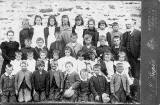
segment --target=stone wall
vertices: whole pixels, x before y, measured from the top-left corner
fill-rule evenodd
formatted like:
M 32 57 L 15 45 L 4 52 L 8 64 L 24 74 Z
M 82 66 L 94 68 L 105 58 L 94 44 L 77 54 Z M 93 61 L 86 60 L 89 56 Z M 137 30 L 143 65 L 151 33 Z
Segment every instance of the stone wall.
M 23 18 L 27 18 L 30 20 L 30 24 L 33 25 L 34 16 L 37 15 L 41 15 L 43 18 L 43 25 L 46 26 L 46 24 L 48 16 L 52 14 L 55 15 L 59 25 L 61 24 L 61 16 L 65 14 L 69 15 L 71 25 L 74 25 L 74 19 L 77 14 L 82 14 L 83 17 L 86 25 L 86 21 L 91 17 L 95 19 L 96 21 L 96 27 L 99 20 L 103 19 L 108 23 L 106 24 L 110 24 L 115 21 L 119 22 L 122 33 L 125 29 L 125 28 L 124 24 L 127 19 L 131 19 L 135 20 L 137 28 L 141 29 L 141 2 L 139 1 L 86 1 L 80 0 L 82 1 L 68 0 L 59 0 L 61 1 L 55 0 L 0 0 L 0 42 L 4 40 L 6 35 L 6 31 L 11 28 L 15 31 L 15 38 L 18 42 L 18 36 L 21 29 L 21 23 Z M 110 25 L 109 28 L 110 30 Z

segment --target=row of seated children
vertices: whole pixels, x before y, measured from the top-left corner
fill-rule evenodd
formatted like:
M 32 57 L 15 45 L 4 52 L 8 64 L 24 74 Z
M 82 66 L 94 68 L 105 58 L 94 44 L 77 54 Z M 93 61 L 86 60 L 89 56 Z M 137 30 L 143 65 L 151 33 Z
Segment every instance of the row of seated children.
M 128 78 L 124 72 L 124 68 L 123 63 L 117 63 L 116 66 L 116 71 L 113 75 L 110 82 L 108 82 L 105 76 L 101 70 L 101 65 L 96 63 L 93 67 L 93 72 L 90 72 L 87 68 L 82 70 L 78 73 L 74 70 L 72 62 L 66 62 L 65 67 L 65 73 L 58 69 L 58 62 L 56 61 L 52 61 L 51 64 L 51 68 L 48 72 L 44 70 L 45 65 L 44 61 L 40 60 L 36 62 L 37 69 L 33 73 L 27 69 L 28 63 L 24 60 L 23 60 L 20 65 L 21 65 L 21 69 L 16 75 L 12 75 L 13 69 L 13 65 L 9 64 L 6 67 L 6 72 L 1 76 L 0 85 L 0 92 L 2 95 L 2 102 L 16 102 L 16 96 L 19 103 L 20 102 L 28 102 L 32 101 L 37 102 L 49 100 L 52 100 L 53 102 L 57 101 L 68 102 L 85 102 L 112 103 L 126 103 L 127 101 L 127 97 L 130 96 L 130 87 Z

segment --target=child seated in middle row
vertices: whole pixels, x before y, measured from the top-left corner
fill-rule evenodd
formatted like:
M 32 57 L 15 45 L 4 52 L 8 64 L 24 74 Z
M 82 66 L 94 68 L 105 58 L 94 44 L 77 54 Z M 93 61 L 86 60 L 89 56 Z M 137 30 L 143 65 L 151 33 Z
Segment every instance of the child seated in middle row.
M 28 67 L 27 67 L 29 71 L 31 71 L 33 73 L 35 71 L 36 63 L 35 59 L 33 57 L 33 53 L 34 52 L 31 51 L 27 52 L 27 59 Z

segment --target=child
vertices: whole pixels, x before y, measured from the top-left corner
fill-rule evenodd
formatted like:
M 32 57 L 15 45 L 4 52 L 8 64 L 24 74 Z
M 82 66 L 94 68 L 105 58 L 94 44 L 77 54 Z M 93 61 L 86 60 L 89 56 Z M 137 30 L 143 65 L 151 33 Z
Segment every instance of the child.
M 35 70 L 36 65 L 36 61 L 33 57 L 33 52 L 31 51 L 29 52 L 27 52 L 27 62 L 28 66 L 27 69 L 33 73 Z
M 105 45 L 109 46 L 108 45 L 108 41 L 110 40 L 110 36 L 107 36 L 108 30 L 107 29 L 107 25 L 105 21 L 104 20 L 100 20 L 102 21 L 99 21 L 98 26 L 98 30 L 97 30 L 99 34 L 99 39 L 100 41 L 100 37 L 104 37 L 105 41 L 106 39 Z M 99 43 L 98 42 L 98 44 L 99 44 Z M 98 46 L 98 45 L 97 44 L 97 46 Z
M 29 23 L 29 20 L 27 19 L 23 19 L 22 24 L 22 30 L 20 31 L 19 36 L 21 48 L 24 48 L 25 46 L 24 42 L 26 38 L 27 40 L 29 38 L 30 40 L 33 36 L 33 27 L 32 29 Z
M 24 60 L 22 61 L 20 67 L 21 65 L 21 70 L 16 74 L 15 81 L 16 94 L 18 95 L 18 101 L 21 102 L 27 102 L 31 101 L 31 92 L 32 88 L 31 81 L 32 72 L 30 72 L 27 68 L 28 65 L 26 61 Z
M 1 43 L 2 56 L 4 60 L 3 59 L 3 63 L 1 71 L 1 76 L 5 71 L 5 69 L 6 65 L 10 63 L 10 61 L 15 59 L 15 52 L 19 50 L 19 43 L 15 41 L 13 41 L 14 33 L 14 31 L 10 30 L 7 32 L 7 35 L 8 41 L 5 41 Z
M 89 19 L 88 22 L 88 29 L 84 29 L 83 34 L 83 38 L 86 34 L 90 34 L 92 36 L 92 40 L 91 44 L 96 47 L 97 47 L 98 37 L 99 39 L 99 34 L 96 29 L 95 26 L 95 20 L 93 19 Z M 84 46 L 86 44 L 84 41 Z
M 110 59 L 112 59 L 112 55 L 110 51 L 106 52 L 103 54 L 103 61 L 101 63 L 101 68 L 102 66 L 101 70 L 103 73 L 107 78 L 108 82 L 110 82 L 111 78 L 114 73 L 114 62 Z
M 71 42 L 66 45 L 67 46 L 71 48 L 72 50 L 72 56 L 76 58 L 77 58 L 77 55 L 78 51 L 82 49 L 82 45 L 78 43 L 77 44 L 77 39 L 78 37 L 76 33 L 72 33 L 71 38 Z
M 32 44 L 31 39 L 25 39 L 25 47 L 21 49 L 22 55 L 22 60 L 27 60 L 27 52 L 28 52 L 32 51 L 34 56 L 34 59 L 36 59 L 36 55 L 35 57 L 36 53 L 35 55 L 35 50 L 32 46 L 31 48 L 31 42 Z
M 47 51 L 47 57 L 48 55 L 48 48 L 44 45 L 44 41 L 43 38 L 39 37 L 40 38 L 37 38 L 36 42 L 37 46 L 35 47 L 35 51 L 36 53 L 35 58 L 36 60 L 40 58 L 40 51 L 44 50 Z
M 41 37 L 41 39 L 42 37 L 45 42 L 44 33 L 44 27 L 42 25 L 42 17 L 38 15 L 36 15 L 34 21 L 33 31 L 32 44 L 31 46 L 34 47 L 36 46 L 36 42 L 37 38 Z
M 86 68 L 86 64 L 85 63 L 83 54 L 84 54 L 82 50 L 80 50 L 79 52 L 78 50 L 77 57 L 77 69 L 76 69 L 78 74 L 79 73 L 81 72 L 79 71 Z
M 93 94 L 95 102 L 99 102 L 108 103 L 110 99 L 109 98 L 109 92 L 110 94 L 109 89 L 109 85 L 105 77 L 102 75 L 101 70 L 101 65 L 97 64 L 95 64 L 93 69 L 95 73 L 95 75 L 91 77 L 90 82 L 90 89 L 92 94 Z
M 109 47 L 113 46 L 113 38 L 116 36 L 120 37 L 120 41 L 122 37 L 122 34 L 119 30 L 119 24 L 117 22 L 113 22 L 112 25 L 112 31 L 107 33 L 107 36 L 110 36 L 109 46 L 111 46 Z
M 86 102 L 90 101 L 90 93 L 91 95 L 89 88 L 89 82 L 88 71 L 86 69 L 82 69 L 81 71 L 80 69 L 80 76 L 81 82 L 79 88 L 79 95 L 78 102 Z
M 111 92 L 112 96 L 113 96 L 111 100 L 112 103 L 118 103 L 116 102 L 121 103 L 126 103 L 126 97 L 129 96 L 130 91 L 129 82 L 127 77 L 126 74 L 123 74 L 124 68 L 122 63 L 118 63 L 116 66 L 116 72 L 112 77 L 110 84 Z
M 63 87 L 63 82 L 64 78 L 63 80 L 63 75 L 61 71 L 59 71 L 57 67 L 58 67 L 58 62 L 56 61 L 51 61 L 50 66 L 51 64 L 51 70 L 49 70 L 48 74 L 49 72 L 49 98 L 50 100 L 54 100 L 55 101 L 60 100 Z
M 91 41 L 92 43 L 92 36 L 89 34 L 88 34 L 84 35 L 84 37 L 85 44 L 82 48 L 83 53 L 84 51 L 84 58 L 85 60 L 89 60 L 90 58 L 90 54 L 94 49 L 95 51 L 96 47 L 92 46 Z
M 61 35 L 60 33 L 61 39 L 65 44 L 66 46 L 70 41 L 71 43 L 71 39 L 72 27 L 71 28 L 70 23 L 68 15 L 63 15 L 61 21 L 62 21 L 62 25 L 60 27 L 60 31 Z
M 13 66 L 11 64 L 7 64 L 5 70 L 6 72 L 1 76 L 0 83 L 0 93 L 2 96 L 1 95 L 1 100 L 2 104 L 4 102 L 16 102 L 15 86 L 14 84 L 15 82 L 15 78 L 12 74 L 11 76 L 13 70 Z
M 20 66 L 22 59 L 22 52 L 20 51 L 16 51 L 15 54 L 15 60 L 11 60 L 10 64 L 14 65 L 13 66 L 13 70 L 12 75 L 17 75 L 15 74 L 21 70 L 21 66 Z
M 71 56 L 71 48 L 70 47 L 66 47 L 65 50 L 65 57 L 60 58 L 58 61 L 58 66 L 60 67 L 58 67 L 60 71 L 61 69 L 63 73 L 65 69 L 65 66 L 66 62 L 70 62 L 69 61 L 73 63 L 73 67 L 75 71 L 76 70 L 77 64 L 77 63 L 75 58 Z
M 79 86 L 80 82 L 80 78 L 77 72 L 76 73 L 73 67 L 73 63 L 71 62 L 66 62 L 65 67 L 66 71 L 65 69 L 64 76 L 64 84 L 63 89 L 64 93 L 63 96 L 63 101 L 72 102 L 78 101 L 77 100 L 78 90 L 77 90 Z
M 97 56 L 101 58 L 104 52 L 110 51 L 111 50 L 109 46 L 107 45 L 106 44 L 106 37 L 104 36 L 100 36 L 102 37 L 99 37 L 100 46 L 97 46 L 96 50 Z
M 48 71 L 49 61 L 49 59 L 47 57 L 47 51 L 46 50 L 42 50 L 41 52 L 40 50 L 40 58 L 37 60 L 41 60 L 44 61 L 45 65 L 44 70 Z
M 60 51 L 58 50 L 53 50 L 52 54 L 50 56 L 50 61 L 53 61 L 51 60 L 56 61 L 60 58 Z
M 58 34 L 56 33 L 59 33 L 60 29 L 58 26 L 58 24 L 54 15 L 50 15 L 52 16 L 49 16 L 47 24 L 47 27 L 44 28 L 45 41 L 45 43 L 46 41 L 45 46 L 47 46 L 48 50 L 49 49 L 52 42 L 55 42 Z
M 38 102 L 41 101 L 45 101 L 47 96 L 48 96 L 48 91 L 49 81 L 48 76 L 49 78 L 48 73 L 48 72 L 44 70 L 45 64 L 45 62 L 41 60 L 39 61 L 37 61 L 36 64 L 36 68 L 38 68 L 38 70 L 35 70 L 32 75 L 32 79 L 33 91 L 33 97 L 34 101 Z
M 77 15 L 75 18 L 75 24 L 72 29 L 72 33 L 77 33 L 78 38 L 77 41 L 79 44 L 83 45 L 83 33 L 84 27 L 84 23 L 83 19 L 81 15 Z
M 125 51 L 125 48 L 122 46 L 120 44 L 121 41 L 119 36 L 115 36 L 113 39 L 113 46 L 111 46 L 111 52 L 113 55 L 114 60 L 118 60 L 118 55 L 120 51 Z

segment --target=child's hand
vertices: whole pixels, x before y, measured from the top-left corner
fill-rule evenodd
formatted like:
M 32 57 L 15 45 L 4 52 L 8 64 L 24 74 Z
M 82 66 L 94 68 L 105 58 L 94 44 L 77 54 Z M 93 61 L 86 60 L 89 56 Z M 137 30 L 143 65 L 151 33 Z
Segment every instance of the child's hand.
M 98 94 L 95 98 L 96 101 L 99 101 L 99 97 L 100 98 Z

